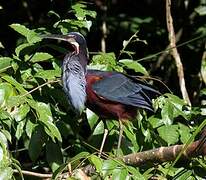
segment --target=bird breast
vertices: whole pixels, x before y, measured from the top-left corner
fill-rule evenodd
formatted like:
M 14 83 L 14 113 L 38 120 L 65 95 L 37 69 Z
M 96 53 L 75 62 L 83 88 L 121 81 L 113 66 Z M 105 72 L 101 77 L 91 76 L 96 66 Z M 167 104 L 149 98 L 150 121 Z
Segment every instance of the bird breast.
M 62 78 L 63 84 L 63 88 L 65 92 L 72 107 L 79 113 L 81 113 L 85 106 L 86 96 L 86 84 L 85 73 L 84 69 L 81 65 L 78 60 L 72 60 L 71 58 L 69 59 L 64 60 L 63 65 L 63 73 Z

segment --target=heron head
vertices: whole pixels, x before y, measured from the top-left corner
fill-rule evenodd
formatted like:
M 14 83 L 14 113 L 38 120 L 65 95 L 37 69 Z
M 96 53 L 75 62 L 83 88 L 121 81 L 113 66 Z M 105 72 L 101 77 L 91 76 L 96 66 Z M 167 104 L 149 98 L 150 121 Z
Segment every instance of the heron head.
M 78 32 L 70 32 L 69 34 L 65 35 L 59 35 L 53 34 L 43 35 L 40 37 L 50 39 L 55 39 L 68 42 L 72 47 L 73 48 L 73 52 L 78 55 L 80 53 L 80 49 L 87 49 L 87 46 L 86 41 L 83 35 Z

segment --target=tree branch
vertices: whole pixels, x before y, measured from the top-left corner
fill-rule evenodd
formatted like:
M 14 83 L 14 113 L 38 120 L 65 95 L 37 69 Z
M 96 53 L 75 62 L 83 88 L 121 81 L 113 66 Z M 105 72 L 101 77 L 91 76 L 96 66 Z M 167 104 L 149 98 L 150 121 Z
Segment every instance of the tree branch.
M 176 145 L 168 147 L 162 147 L 151 150 L 135 153 L 129 154 L 123 157 L 122 160 L 128 165 L 138 166 L 143 165 L 149 162 L 152 163 L 161 163 L 169 161 L 174 161 L 183 149 L 185 145 L 184 144 L 182 145 Z M 183 159 L 187 159 L 201 155 L 206 155 L 206 144 L 202 144 L 202 140 L 198 140 L 190 144 L 187 148 L 182 154 L 181 158 Z
M 44 174 L 30 171 L 23 170 L 20 172 L 24 175 L 36 177 L 43 178 L 51 178 L 52 176 L 52 174 Z M 14 173 L 19 173 L 19 171 L 18 170 L 14 170 Z
M 181 145 L 175 145 L 168 147 L 162 147 L 146 151 L 129 154 L 124 156 L 119 159 L 123 160 L 127 165 L 138 166 L 140 166 L 149 163 L 161 163 L 170 161 L 174 161 L 182 151 L 183 149 L 184 151 L 181 156 L 181 159 L 189 159 L 193 157 L 196 157 L 201 155 L 206 156 L 206 142 L 205 144 L 206 138 L 206 132 L 204 132 L 201 139 L 192 143 L 184 150 L 184 149 L 186 145 L 185 144 Z M 53 174 L 45 174 L 22 170 L 23 171 L 21 171 L 23 175 L 39 177 L 40 178 L 51 178 Z M 95 168 L 89 164 L 83 168 L 81 173 L 85 173 L 86 175 L 91 174 L 95 172 Z M 67 172 L 60 175 L 62 177 L 68 176 L 68 172 Z M 105 153 L 101 153 L 106 157 L 108 157 Z M 14 171 L 15 173 L 19 173 L 19 171 L 15 170 Z
M 190 105 L 191 105 L 191 103 L 188 94 L 185 84 L 184 74 L 183 67 L 180 56 L 177 50 L 176 45 L 176 39 L 173 24 L 173 20 L 171 14 L 171 0 L 166 0 L 166 17 L 168 33 L 170 43 L 170 47 L 176 47 L 171 50 L 171 54 L 173 57 L 175 61 L 177 68 L 177 73 L 178 73 L 180 89 L 182 94 L 183 99 Z

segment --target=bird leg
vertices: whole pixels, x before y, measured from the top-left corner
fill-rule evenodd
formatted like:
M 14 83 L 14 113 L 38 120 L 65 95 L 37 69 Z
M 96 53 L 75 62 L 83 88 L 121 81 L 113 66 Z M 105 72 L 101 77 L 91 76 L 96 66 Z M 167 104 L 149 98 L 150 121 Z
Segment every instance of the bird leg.
M 116 154 L 117 156 L 120 149 L 121 143 L 123 132 L 123 125 L 120 119 L 119 122 L 119 136 L 117 150 L 117 154 Z
M 102 154 L 103 149 L 106 139 L 106 138 L 108 134 L 108 131 L 105 127 L 104 129 L 104 133 L 101 145 L 98 155 L 100 158 L 101 156 L 101 152 Z

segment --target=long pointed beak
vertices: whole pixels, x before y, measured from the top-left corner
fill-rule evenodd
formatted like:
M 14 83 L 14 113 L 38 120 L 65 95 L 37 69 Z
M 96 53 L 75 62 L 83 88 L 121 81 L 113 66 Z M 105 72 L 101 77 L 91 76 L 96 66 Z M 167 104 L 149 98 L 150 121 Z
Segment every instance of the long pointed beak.
M 75 50 L 75 54 L 79 54 L 79 45 L 75 39 L 75 36 L 73 35 L 65 35 L 49 34 L 44 34 L 46 35 L 41 35 L 41 38 L 48 39 L 54 39 L 68 42 L 69 43 L 73 46 Z

